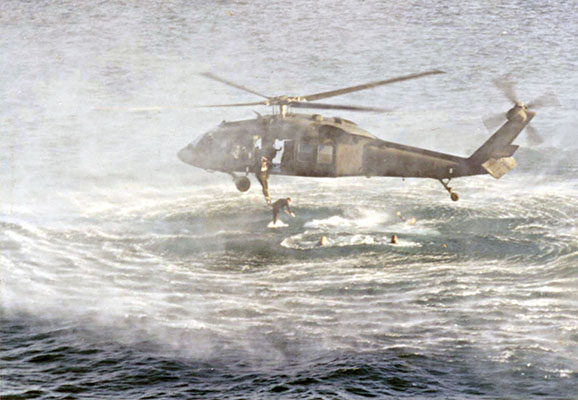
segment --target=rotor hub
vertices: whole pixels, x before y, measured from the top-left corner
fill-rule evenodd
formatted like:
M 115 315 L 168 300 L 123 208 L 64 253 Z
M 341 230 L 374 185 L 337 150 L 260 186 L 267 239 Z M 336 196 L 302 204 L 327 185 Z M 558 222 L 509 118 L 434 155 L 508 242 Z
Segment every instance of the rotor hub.
M 527 110 L 528 108 L 526 104 L 520 101 L 517 101 L 515 104 L 515 106 L 520 108 L 524 110 Z
M 272 97 L 266 100 L 266 105 L 274 106 L 275 105 L 289 105 L 294 103 L 305 102 L 308 100 L 301 98 L 303 97 L 296 96 L 292 96 L 282 95 L 284 96 L 280 96 Z
M 507 116 L 506 114 L 508 120 L 514 122 L 522 122 L 526 121 L 527 117 L 526 110 L 527 110 L 527 106 L 523 103 L 519 102 L 517 102 L 515 106 L 510 110 L 508 111 Z

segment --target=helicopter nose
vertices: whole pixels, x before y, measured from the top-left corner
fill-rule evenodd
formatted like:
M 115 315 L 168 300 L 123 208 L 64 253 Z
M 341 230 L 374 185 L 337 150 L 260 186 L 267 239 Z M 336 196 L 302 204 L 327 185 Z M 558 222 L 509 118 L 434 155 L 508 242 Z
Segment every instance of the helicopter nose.
M 177 154 L 178 158 L 185 163 L 192 165 L 194 165 L 196 159 L 195 150 L 191 145 L 188 145 L 180 150 Z

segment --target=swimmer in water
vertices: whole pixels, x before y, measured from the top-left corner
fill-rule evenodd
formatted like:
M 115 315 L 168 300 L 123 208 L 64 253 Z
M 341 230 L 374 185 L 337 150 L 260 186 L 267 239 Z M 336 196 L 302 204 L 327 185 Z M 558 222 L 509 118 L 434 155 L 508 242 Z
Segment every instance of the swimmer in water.
M 413 217 L 408 220 L 402 216 L 401 212 L 399 211 L 395 214 L 404 222 L 405 222 L 410 225 L 415 225 L 416 223 L 416 218 Z
M 319 247 L 323 247 L 328 245 L 329 243 L 327 237 L 324 235 L 323 234 L 317 243 L 316 246 Z

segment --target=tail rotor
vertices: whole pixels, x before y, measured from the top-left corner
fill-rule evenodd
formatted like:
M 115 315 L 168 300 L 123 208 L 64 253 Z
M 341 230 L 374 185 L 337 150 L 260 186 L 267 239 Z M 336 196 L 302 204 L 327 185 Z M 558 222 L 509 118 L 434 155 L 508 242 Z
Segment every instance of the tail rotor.
M 488 130 L 493 130 L 505 122 L 521 115 L 525 115 L 525 111 L 532 111 L 539 108 L 560 106 L 560 104 L 556 95 L 552 92 L 548 92 L 532 101 L 528 103 L 524 103 L 518 100 L 515 89 L 515 85 L 510 78 L 510 73 L 493 80 L 493 83 L 514 106 L 507 112 L 488 116 L 483 119 L 484 124 Z M 535 146 L 543 143 L 544 139 L 533 126 L 528 125 L 526 128 L 528 144 Z

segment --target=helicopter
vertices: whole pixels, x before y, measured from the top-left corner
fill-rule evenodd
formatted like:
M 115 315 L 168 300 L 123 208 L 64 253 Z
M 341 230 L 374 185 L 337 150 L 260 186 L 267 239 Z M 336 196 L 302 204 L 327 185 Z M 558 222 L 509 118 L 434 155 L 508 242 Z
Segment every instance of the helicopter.
M 510 83 L 494 81 L 514 104 L 510 110 L 492 119 L 494 123 L 502 119 L 506 122 L 470 156 L 466 158 L 382 140 L 351 121 L 340 117 L 328 117 L 317 114 L 293 113 L 293 109 L 341 110 L 367 112 L 384 112 L 390 110 L 373 107 L 320 103 L 316 101 L 372 88 L 444 73 L 441 69 L 422 72 L 304 96 L 281 96 L 271 97 L 208 72 L 202 73 L 204 77 L 264 98 L 260 101 L 243 103 L 204 105 L 196 107 L 230 107 L 273 106 L 273 113 L 268 115 L 257 114 L 256 118 L 228 122 L 224 121 L 217 127 L 204 134 L 178 152 L 178 158 L 183 162 L 210 172 L 217 171 L 231 175 L 238 191 L 247 192 L 251 185 L 249 175 L 253 172 L 261 184 L 266 201 L 270 204 L 267 178 L 269 174 L 305 177 L 352 177 L 357 176 L 376 177 L 427 178 L 438 180 L 450 195 L 451 200 L 458 201 L 460 196 L 449 186 L 451 180 L 460 177 L 488 174 L 498 180 L 517 165 L 513 155 L 520 146 L 511 144 L 537 114 L 529 109 L 534 105 L 517 101 Z

